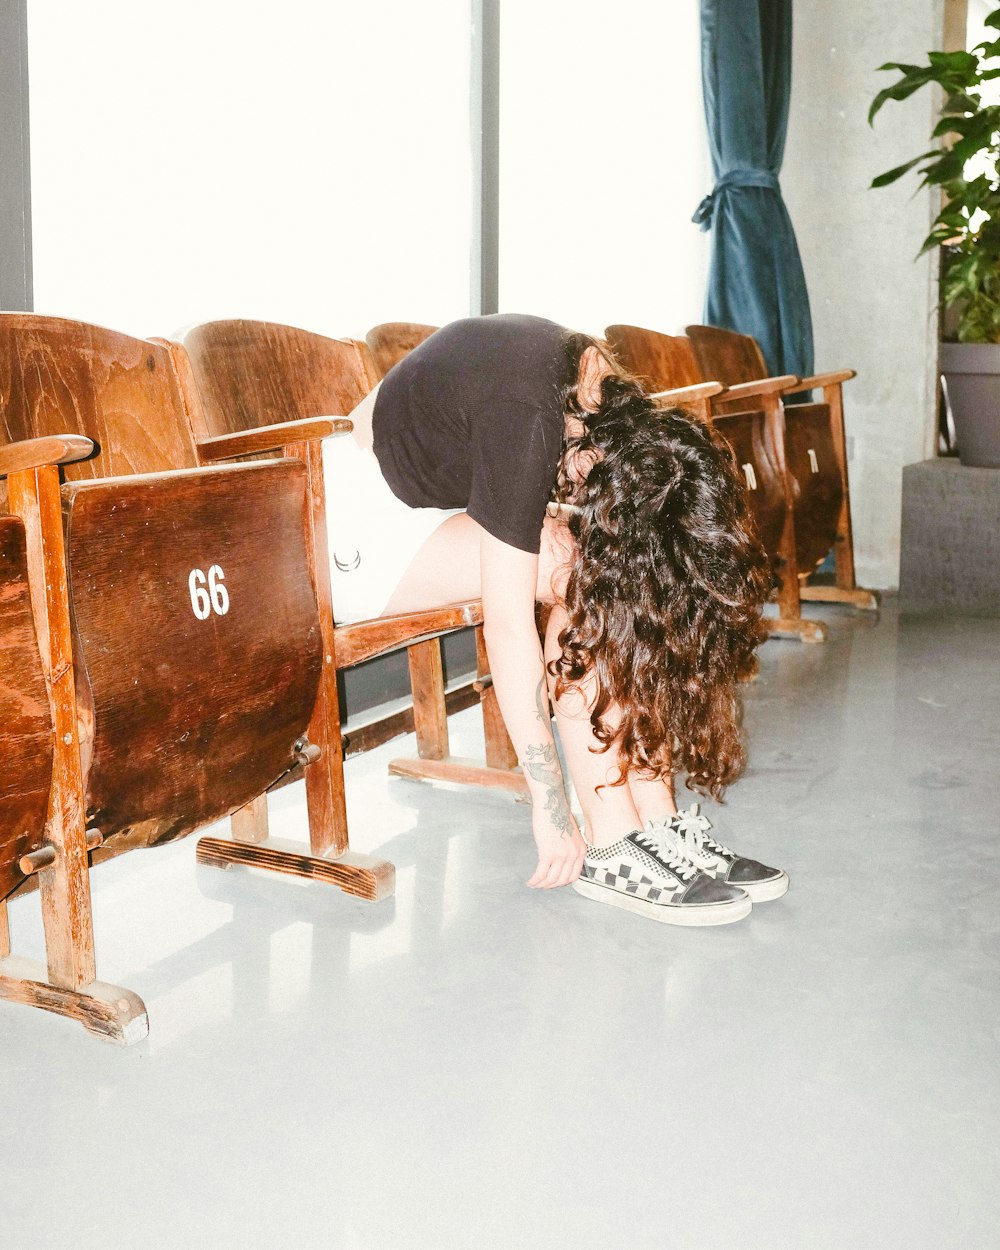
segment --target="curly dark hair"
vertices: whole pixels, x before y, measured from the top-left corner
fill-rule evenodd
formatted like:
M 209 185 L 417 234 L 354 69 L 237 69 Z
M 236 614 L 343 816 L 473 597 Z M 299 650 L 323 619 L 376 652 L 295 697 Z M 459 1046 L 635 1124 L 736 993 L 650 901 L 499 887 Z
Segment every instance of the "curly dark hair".
M 689 788 L 718 798 L 745 767 L 738 686 L 757 671 L 756 649 L 762 640 L 761 609 L 773 584 L 770 563 L 755 536 L 744 493 L 728 450 L 708 427 L 681 411 L 660 409 L 633 379 L 618 369 L 603 380 L 601 403 L 596 413 L 582 410 L 574 386 L 582 349 L 596 340 L 573 334 L 567 344 L 568 359 L 577 358 L 563 393 L 565 410 L 582 418 L 584 434 L 567 440 L 567 452 L 594 461 L 582 482 L 560 473 L 560 493 L 578 506 L 568 525 L 577 543 L 564 597 L 569 622 L 558 638 L 562 654 L 549 664 L 558 694 L 591 673 L 597 680 L 590 718 L 596 738 L 608 749 L 614 744 L 623 762 L 618 784 L 631 772 L 653 778 L 685 772 Z

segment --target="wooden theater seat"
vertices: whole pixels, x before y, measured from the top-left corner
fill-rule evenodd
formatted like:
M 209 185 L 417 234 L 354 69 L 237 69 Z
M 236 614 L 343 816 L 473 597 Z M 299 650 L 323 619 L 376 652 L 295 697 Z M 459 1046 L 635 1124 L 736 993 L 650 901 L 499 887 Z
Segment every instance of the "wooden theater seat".
M 878 610 L 878 595 L 856 584 L 842 393 L 842 384 L 855 376 L 854 370 L 840 370 L 799 379 L 784 391 L 785 397 L 821 388 L 823 403 L 784 402 L 784 466 L 794 497 L 796 516 L 796 559 L 801 583 L 800 596 L 807 600 L 844 603 L 867 610 Z M 758 344 L 752 337 L 717 327 L 694 325 L 687 328 L 703 376 L 710 376 L 730 385 L 766 379 L 767 369 Z M 836 567 L 835 586 L 813 585 L 807 580 L 833 550 Z
M 384 377 L 387 372 L 407 354 L 433 334 L 439 327 L 432 325 L 403 322 L 387 322 L 377 325 L 368 331 L 366 339 L 378 377 Z
M 823 642 L 829 633 L 824 622 L 805 619 L 801 614 L 795 538 L 797 520 L 792 489 L 783 471 L 784 424 L 780 399 L 785 388 L 797 382 L 792 376 L 737 384 L 725 388 L 715 381 L 715 393 L 695 414 L 709 422 L 728 443 L 746 484 L 747 497 L 761 543 L 770 557 L 777 577 L 778 617 L 765 621 L 771 636 L 796 638 L 811 642 Z M 706 377 L 696 358 L 691 341 L 683 336 L 670 336 L 640 327 L 620 324 L 606 328 L 607 341 L 623 364 L 656 394 L 665 386 L 692 385 Z
M 161 345 L 78 323 L 18 313 L 0 316 L 0 413 L 6 446 L 0 447 L 0 473 L 8 478 L 0 620 L 5 642 L 0 696 L 25 714 L 0 721 L 0 815 L 25 813 L 15 837 L 0 829 L 0 894 L 5 898 L 41 884 L 48 976 L 35 976 L 8 955 L 0 967 L 0 995 L 80 1018 L 90 1030 L 126 1043 L 145 1033 L 145 1012 L 135 995 L 95 988 L 86 854 L 96 861 L 138 847 L 163 844 L 231 814 L 234 839 L 202 838 L 198 858 L 206 862 L 242 862 L 330 882 L 371 900 L 392 892 L 394 872 L 386 862 L 349 854 L 338 842 L 332 786 L 340 737 L 328 741 L 323 716 L 324 635 L 313 576 L 312 498 L 307 462 L 294 458 L 206 468 L 199 466 L 170 352 Z M 309 788 L 310 849 L 267 842 L 265 792 L 304 765 Z M 281 443 L 255 430 L 244 443 L 230 439 L 230 450 L 244 453 L 332 433 L 337 423 L 319 420 L 281 427 Z M 52 713 L 49 759 L 34 747 L 46 729 L 39 703 L 39 664 Z M 38 841 L 37 796 L 51 767 L 45 835 Z M 24 609 L 29 599 L 38 649 L 36 664 Z
M 498 788 L 526 798 L 526 788 L 493 691 L 482 633 L 482 608 L 479 600 L 432 610 L 334 626 L 325 553 L 321 602 L 335 668 L 341 669 L 406 646 L 413 694 L 413 722 L 419 757 L 393 759 L 388 768 L 397 775 Z M 224 321 L 194 327 L 173 348 L 189 399 L 188 409 L 202 454 L 236 430 L 252 430 L 254 425 L 306 419 L 314 415 L 351 412 L 379 379 L 366 343 L 350 339 L 332 339 L 291 327 L 255 321 Z M 453 757 L 450 753 L 440 639 L 442 633 L 475 625 L 485 742 L 485 763 Z M 326 536 L 321 450 L 315 443 L 307 450 L 314 487 L 314 520 L 318 552 Z M 347 828 L 341 771 L 337 815 L 346 845 Z M 329 706 L 334 708 L 335 673 L 331 671 Z

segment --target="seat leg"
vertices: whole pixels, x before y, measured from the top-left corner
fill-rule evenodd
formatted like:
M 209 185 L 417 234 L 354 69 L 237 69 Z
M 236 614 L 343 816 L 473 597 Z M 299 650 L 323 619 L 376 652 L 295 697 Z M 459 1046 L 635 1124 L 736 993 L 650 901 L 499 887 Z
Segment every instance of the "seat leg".
M 853 589 L 856 585 L 856 578 L 849 502 L 845 494 L 838 519 L 837 532 L 834 549 L 835 571 L 835 581 L 837 586 L 844 589 Z
M 490 674 L 490 666 L 481 625 L 475 628 L 477 655 L 477 675 L 481 688 L 480 694 L 484 731 L 486 764 L 492 768 L 509 770 L 517 767 L 517 756 L 506 729 L 492 680 L 486 681 Z
M 778 619 L 766 619 L 769 636 L 793 638 L 806 642 L 816 643 L 826 641 L 829 630 L 824 622 L 804 619 L 801 614 L 801 595 L 797 564 L 794 501 L 786 466 L 783 470 L 786 498 L 786 516 L 780 544 L 778 564 L 779 585 L 777 597 L 779 611 Z M 780 451 L 780 463 L 785 467 L 783 424 L 774 413 L 770 417 L 772 437 Z
M 449 756 L 449 740 L 445 699 L 443 666 L 440 638 L 432 638 L 407 647 L 407 653 L 413 701 L 414 724 L 418 753 L 421 759 L 443 760 Z
M 794 563 L 783 561 L 780 570 L 780 585 L 777 598 L 779 611 L 778 618 L 765 618 L 765 623 L 770 637 L 795 639 L 806 642 L 817 643 L 827 641 L 829 629 L 824 622 L 802 618 L 799 580 L 795 573 Z
M 414 719 L 418 743 L 418 757 L 393 759 L 388 766 L 391 774 L 417 780 L 436 780 L 507 791 L 519 799 L 527 799 L 527 788 L 522 774 L 512 767 L 516 764 L 511 747 L 504 749 L 503 743 L 506 733 L 492 686 L 482 669 L 488 669 L 488 661 L 477 630 L 477 666 L 482 676 L 481 695 L 488 696 L 492 702 L 483 702 L 488 752 L 494 754 L 494 761 L 488 757 L 485 765 L 473 760 L 450 756 L 439 639 L 417 644 L 408 649 L 414 702 Z
M 333 652 L 332 627 L 331 621 L 331 637 L 324 651 L 324 670 L 313 716 L 308 729 L 308 737 L 321 751 L 320 759 L 305 768 L 305 777 L 311 853 L 315 856 L 339 856 L 349 850 L 348 827 L 344 778 L 341 727 Z
M 234 812 L 230 817 L 232 836 L 234 841 L 257 845 L 267 841 L 269 829 L 267 799 L 267 794 L 262 794 L 253 799 L 250 803 Z
M 873 591 L 857 586 L 854 556 L 849 477 L 846 450 L 846 434 L 843 408 L 842 385 L 838 383 L 824 388 L 824 400 L 829 409 L 833 442 L 842 484 L 842 498 L 837 524 L 837 532 L 834 550 L 836 594 L 818 595 L 814 592 L 833 588 L 810 588 L 805 597 L 824 601 L 845 603 L 864 610 L 877 611 L 880 605 L 878 595 Z

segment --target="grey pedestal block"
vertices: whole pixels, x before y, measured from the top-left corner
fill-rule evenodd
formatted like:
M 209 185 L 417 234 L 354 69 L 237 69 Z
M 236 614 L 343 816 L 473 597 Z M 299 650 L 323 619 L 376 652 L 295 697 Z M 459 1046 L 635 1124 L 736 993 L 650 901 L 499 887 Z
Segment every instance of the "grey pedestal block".
M 1000 469 L 969 468 L 951 459 L 942 458 L 906 466 L 903 471 L 900 594 L 901 609 L 908 613 L 952 613 L 975 616 L 1000 617 Z

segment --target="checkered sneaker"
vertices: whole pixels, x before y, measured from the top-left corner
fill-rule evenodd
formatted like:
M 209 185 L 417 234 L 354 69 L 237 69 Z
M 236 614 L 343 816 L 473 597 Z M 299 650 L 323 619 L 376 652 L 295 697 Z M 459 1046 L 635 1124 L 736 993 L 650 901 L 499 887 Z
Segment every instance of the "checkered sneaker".
M 751 911 L 751 901 L 744 890 L 713 879 L 682 854 L 667 847 L 659 837 L 637 830 L 608 847 L 589 846 L 585 857 L 581 877 L 573 884 L 577 892 L 591 899 L 639 913 L 665 923 L 701 926 L 723 924 L 740 919 Z
M 646 832 L 666 851 L 686 857 L 700 869 L 718 881 L 737 886 L 746 892 L 755 903 L 780 898 L 788 890 L 789 878 L 783 870 L 772 868 L 737 854 L 710 836 L 711 822 L 701 814 L 698 803 L 680 811 L 674 817 L 646 823 Z

